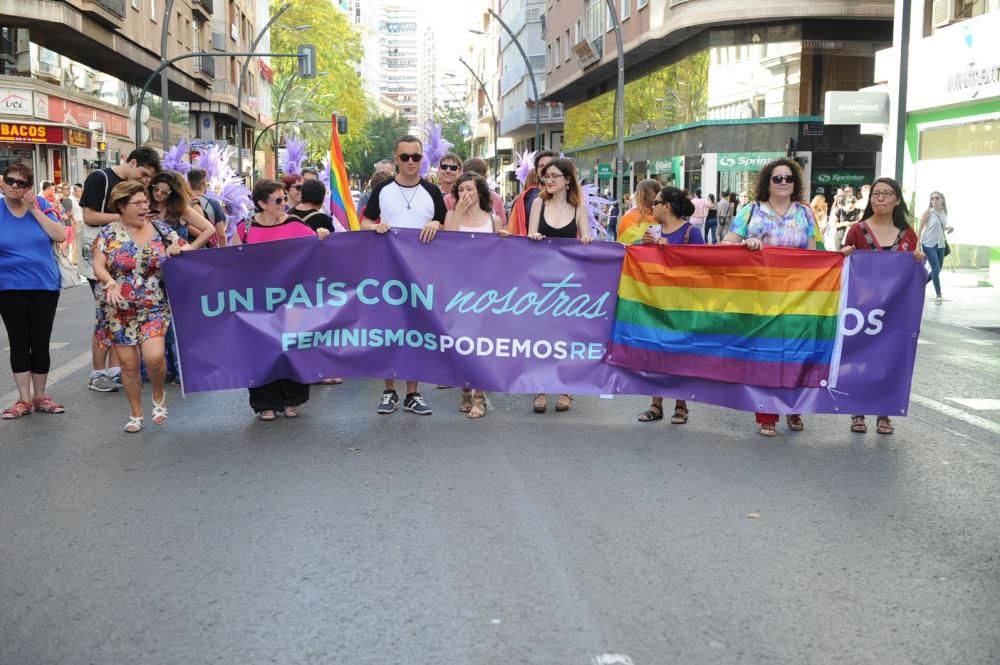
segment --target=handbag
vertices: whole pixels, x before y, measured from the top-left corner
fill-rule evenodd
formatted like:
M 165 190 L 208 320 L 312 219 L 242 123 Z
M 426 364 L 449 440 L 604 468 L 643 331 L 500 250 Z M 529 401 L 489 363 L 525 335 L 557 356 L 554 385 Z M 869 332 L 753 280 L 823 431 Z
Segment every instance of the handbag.
M 945 239 L 944 256 L 946 257 L 950 255 L 951 251 L 950 245 L 947 240 L 948 239 Z
M 53 255 L 60 274 L 60 283 L 61 289 L 66 289 L 75 287 L 81 284 L 80 276 L 76 268 L 67 257 L 61 254 L 57 250 L 54 242 L 52 246 Z

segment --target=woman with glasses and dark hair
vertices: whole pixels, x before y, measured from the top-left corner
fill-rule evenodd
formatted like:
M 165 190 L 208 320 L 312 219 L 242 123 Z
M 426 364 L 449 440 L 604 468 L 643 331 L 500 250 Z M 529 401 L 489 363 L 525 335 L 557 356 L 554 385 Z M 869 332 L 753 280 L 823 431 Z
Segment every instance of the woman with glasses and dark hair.
M 110 209 L 117 214 L 120 220 L 102 227 L 94 246 L 93 261 L 94 274 L 103 289 L 102 306 L 107 324 L 98 327 L 97 334 L 103 348 L 113 348 L 122 370 L 122 380 L 130 408 L 130 416 L 125 426 L 126 433 L 137 433 L 142 429 L 143 413 L 141 401 L 140 350 L 152 385 L 152 422 L 157 425 L 165 423 L 168 417 L 164 389 L 166 372 L 165 353 L 165 338 L 170 321 L 170 309 L 163 286 L 163 262 L 167 256 L 173 256 L 191 248 L 165 222 L 148 220 L 148 201 L 146 189 L 139 181 L 126 181 L 116 185 L 109 194 Z
M 891 178 L 878 178 L 871 186 L 866 207 L 861 221 L 850 227 L 844 240 L 844 245 L 840 252 L 849 257 L 856 250 L 912 252 L 915 260 L 922 263 L 925 252 L 921 249 L 917 236 L 910 223 L 912 218 L 908 210 L 899 184 Z M 881 415 L 877 417 L 877 433 L 891 435 L 894 430 L 889 416 Z M 864 415 L 854 415 L 851 419 L 851 432 L 867 433 Z
M 45 393 L 50 364 L 49 342 L 60 294 L 61 278 L 56 262 L 53 245 L 66 241 L 67 232 L 56 211 L 46 212 L 49 208 L 45 198 L 34 195 L 32 167 L 15 162 L 5 169 L 2 186 L 3 197 L 0 201 L 0 315 L 7 331 L 10 350 L 10 364 L 19 396 L 16 403 L 2 412 L 2 419 L 15 419 L 33 412 L 48 413 L 62 413 L 66 410 Z
M 948 223 L 948 214 L 946 200 L 942 193 L 936 191 L 931 193 L 928 209 L 921 215 L 920 240 L 931 267 L 931 273 L 928 280 L 933 282 L 936 295 L 935 304 L 941 305 L 943 301 L 940 280 L 940 273 L 942 269 L 947 247 L 947 234 L 954 230 Z
M 694 204 L 682 190 L 672 187 L 666 187 L 659 191 L 652 203 L 652 212 L 656 225 L 648 227 L 640 241 L 645 244 L 676 245 L 705 244 L 701 230 L 685 219 L 691 216 L 695 210 Z M 637 417 L 640 422 L 650 422 L 660 420 L 664 418 L 663 397 L 653 396 L 651 406 Z M 686 400 L 676 400 L 674 410 L 670 422 L 676 425 L 686 424 L 689 416 Z
M 196 249 L 202 247 L 212 239 L 215 234 L 215 229 L 206 218 L 191 206 L 193 196 L 187 180 L 178 172 L 164 169 L 149 181 L 148 192 L 149 207 L 148 214 L 151 219 L 164 221 L 177 233 L 180 238 L 190 243 L 190 249 Z M 188 227 L 195 229 L 196 233 L 192 234 Z
M 303 237 L 317 237 L 324 239 L 330 235 L 329 230 L 322 227 L 315 231 L 307 224 L 297 218 L 288 216 L 285 211 L 287 200 L 282 182 L 270 179 L 260 179 L 255 184 L 250 198 L 258 212 L 249 219 L 241 222 L 234 237 L 234 244 L 251 244 Z M 274 421 L 279 413 L 288 418 L 299 417 L 298 407 L 309 400 L 309 385 L 290 379 L 280 379 L 264 385 L 249 388 L 249 403 L 255 414 L 263 421 Z
M 740 210 L 721 244 L 738 244 L 752 251 L 760 251 L 765 245 L 806 249 L 816 249 L 816 224 L 812 209 L 803 202 L 804 179 L 801 168 L 795 161 L 785 158 L 780 158 L 765 165 L 759 175 L 755 193 L 755 201 Z M 779 419 L 778 414 L 766 413 L 756 413 L 760 435 L 771 437 L 776 436 L 776 425 Z M 792 431 L 803 431 L 804 424 L 800 414 L 787 415 L 787 426 Z
M 541 170 L 541 192 L 531 206 L 528 229 L 528 238 L 537 241 L 547 238 L 574 238 L 585 244 L 590 243 L 592 239 L 590 232 L 588 212 L 583 198 L 574 163 L 568 159 L 554 159 Z M 555 408 L 557 412 L 569 411 L 572 398 L 569 394 L 561 394 L 558 398 Z M 547 409 L 547 396 L 541 393 L 536 395 L 533 406 L 535 413 L 544 413 Z

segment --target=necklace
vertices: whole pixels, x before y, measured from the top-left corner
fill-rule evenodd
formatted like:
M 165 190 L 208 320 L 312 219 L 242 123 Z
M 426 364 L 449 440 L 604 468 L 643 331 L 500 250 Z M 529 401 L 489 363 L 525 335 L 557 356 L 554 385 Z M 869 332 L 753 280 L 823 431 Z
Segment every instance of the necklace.
M 419 190 L 418 191 L 419 184 L 411 187 L 405 187 L 401 185 L 397 182 L 396 184 L 402 197 L 406 203 L 407 210 L 411 210 L 411 203 L 417 194 Z M 403 189 L 414 189 L 413 193 L 408 199 L 406 196 Z

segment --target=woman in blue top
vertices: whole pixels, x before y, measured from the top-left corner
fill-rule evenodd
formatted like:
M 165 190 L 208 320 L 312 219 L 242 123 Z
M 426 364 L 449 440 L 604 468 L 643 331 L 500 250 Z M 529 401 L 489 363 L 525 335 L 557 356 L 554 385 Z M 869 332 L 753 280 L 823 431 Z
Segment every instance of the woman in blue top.
M 59 297 L 61 280 L 52 245 L 66 241 L 66 227 L 60 223 L 56 212 L 44 213 L 48 206 L 44 199 L 33 194 L 33 169 L 25 164 L 11 164 L 5 169 L 2 186 L 3 198 L 0 202 L 0 313 L 6 328 L 10 349 L 10 361 L 19 395 L 17 403 L 2 412 L 2 419 L 13 419 L 35 412 L 62 413 L 66 410 L 50 398 L 45 391 L 50 364 L 49 343 Z

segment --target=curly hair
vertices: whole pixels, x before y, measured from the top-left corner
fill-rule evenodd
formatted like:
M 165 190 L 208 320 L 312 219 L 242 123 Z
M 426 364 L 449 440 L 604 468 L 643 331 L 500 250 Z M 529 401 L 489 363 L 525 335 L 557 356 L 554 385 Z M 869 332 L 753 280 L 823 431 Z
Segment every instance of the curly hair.
M 803 202 L 804 178 L 801 166 L 793 160 L 788 158 L 780 158 L 770 162 L 763 167 L 759 174 L 754 195 L 754 199 L 759 202 L 767 202 L 770 196 L 771 177 L 774 169 L 780 166 L 784 166 L 790 169 L 794 180 L 791 198 L 792 202 Z
M 159 211 L 163 219 L 174 222 L 178 221 L 190 205 L 193 195 L 187 181 L 180 173 L 170 170 L 162 170 L 149 181 L 147 196 L 152 205 L 155 201 L 153 194 L 157 184 L 166 183 L 171 188 L 171 193 L 163 204 L 164 208 Z
M 452 195 L 457 202 L 459 195 L 459 189 L 460 185 L 466 182 L 473 182 L 476 188 L 479 201 L 479 208 L 486 212 L 492 213 L 492 202 L 489 188 L 486 180 L 477 174 L 473 173 L 465 173 L 457 179 L 451 191 Z

